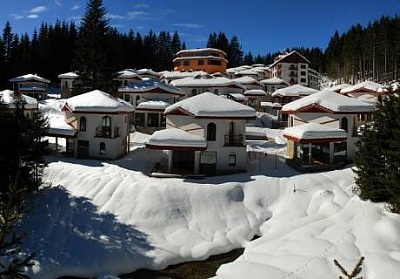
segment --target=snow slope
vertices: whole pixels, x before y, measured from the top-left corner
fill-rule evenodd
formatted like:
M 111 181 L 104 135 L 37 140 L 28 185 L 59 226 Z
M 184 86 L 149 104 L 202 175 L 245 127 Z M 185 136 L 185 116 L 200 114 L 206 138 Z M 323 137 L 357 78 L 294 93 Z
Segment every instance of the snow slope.
M 239 247 L 245 247 L 245 253 L 232 263 L 221 266 L 215 278 L 247 278 L 251 273 L 251 278 L 285 278 L 338 278 L 339 272 L 332 262 L 334 258 L 351 270 L 361 256 L 365 256 L 362 275 L 366 278 L 392 278 L 392 274 L 400 274 L 400 215 L 385 212 L 383 205 L 362 201 L 350 191 L 355 184 L 351 168 L 324 173 L 300 174 L 291 169 L 282 162 L 282 145 L 253 141 L 252 146 L 253 150 L 263 148 L 268 155 L 249 158 L 249 169 L 248 173 L 195 180 L 172 178 L 153 178 L 146 176 L 156 162 L 166 160 L 166 155 L 160 151 L 137 148 L 121 160 L 105 162 L 57 157 L 50 157 L 44 179 L 52 185 L 34 198 L 35 208 L 23 221 L 20 229 L 29 232 L 25 242 L 25 251 L 36 251 L 35 264 L 28 272 L 34 278 L 55 278 L 62 275 L 71 275 L 92 277 L 125 273 L 140 268 L 162 269 L 171 264 L 195 259 L 200 260 Z M 250 241 L 255 234 L 262 236 L 256 240 Z

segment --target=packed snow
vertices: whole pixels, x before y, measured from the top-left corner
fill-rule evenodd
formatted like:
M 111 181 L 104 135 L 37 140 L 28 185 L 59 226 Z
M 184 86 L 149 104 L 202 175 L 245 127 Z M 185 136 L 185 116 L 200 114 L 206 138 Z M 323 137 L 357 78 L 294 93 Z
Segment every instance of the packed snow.
M 202 179 L 176 178 L 155 178 L 148 175 L 156 162 L 167 161 L 167 154 L 160 150 L 150 150 L 143 147 L 148 137 L 135 131 L 130 139 L 134 145 L 130 153 L 122 159 L 107 162 L 69 158 L 55 155 L 48 157 L 48 166 L 43 177 L 47 187 L 33 197 L 34 208 L 23 220 L 20 229 L 29 233 L 24 240 L 24 252 L 36 252 L 34 266 L 27 271 L 32 278 L 55 278 L 68 275 L 105 278 L 133 271 L 140 268 L 163 269 L 169 265 L 192 260 L 199 260 L 243 246 L 246 250 L 236 261 L 223 265 L 218 269 L 215 278 L 266 278 L 302 278 L 306 279 L 337 278 L 340 273 L 332 260 L 337 259 L 347 270 L 352 270 L 361 256 L 365 257 L 361 275 L 369 279 L 393 278 L 394 274 L 400 274 L 400 216 L 387 211 L 384 205 L 361 200 L 352 191 L 355 185 L 352 166 L 336 171 L 302 174 L 290 168 L 284 161 L 285 147 L 284 142 L 258 140 L 248 141 L 249 150 L 258 152 L 249 153 L 247 173 L 209 177 Z M 269 138 L 283 139 L 277 130 L 264 131 Z M 261 238 L 253 240 L 255 234 Z

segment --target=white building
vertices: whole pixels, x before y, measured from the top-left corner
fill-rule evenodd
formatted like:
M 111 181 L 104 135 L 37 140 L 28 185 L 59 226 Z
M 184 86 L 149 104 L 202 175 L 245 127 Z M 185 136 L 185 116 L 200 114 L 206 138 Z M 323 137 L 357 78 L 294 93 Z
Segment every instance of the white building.
M 75 80 L 79 77 L 78 74 L 77 74 L 73 72 L 66 72 L 68 73 L 64 73 L 57 76 L 60 80 L 60 88 L 61 98 L 65 99 L 71 97 L 71 92 L 73 88 Z
M 282 113 L 288 114 L 288 128 L 284 130 L 284 136 L 288 139 L 287 150 L 287 154 L 288 162 L 304 170 L 323 169 L 340 166 L 354 159 L 356 151 L 356 143 L 359 139 L 358 128 L 367 121 L 371 120 L 371 116 L 376 107 L 372 104 L 348 97 L 332 91 L 324 90 L 292 102 L 283 106 Z
M 27 74 L 22 76 L 16 77 L 9 80 L 13 85 L 13 91 L 35 98 L 39 100 L 45 99 L 50 82 L 50 80 L 46 79 L 35 74 Z
M 129 114 L 134 111 L 134 107 L 128 103 L 109 94 L 98 90 L 95 90 L 67 99 L 62 109 L 65 114 L 65 121 L 76 130 L 75 136 L 67 139 L 67 151 L 71 152 L 75 157 L 81 158 L 116 159 L 126 154 L 129 149 L 129 121 L 128 123 Z
M 256 113 L 254 109 L 247 106 L 209 92 L 206 92 L 181 101 L 166 108 L 165 112 L 166 116 L 166 129 L 154 133 L 150 138 L 146 146 L 152 149 L 160 149 L 169 151 L 168 171 L 184 173 L 213 175 L 213 174 L 237 172 L 246 170 L 246 164 L 245 125 L 247 120 L 256 118 Z

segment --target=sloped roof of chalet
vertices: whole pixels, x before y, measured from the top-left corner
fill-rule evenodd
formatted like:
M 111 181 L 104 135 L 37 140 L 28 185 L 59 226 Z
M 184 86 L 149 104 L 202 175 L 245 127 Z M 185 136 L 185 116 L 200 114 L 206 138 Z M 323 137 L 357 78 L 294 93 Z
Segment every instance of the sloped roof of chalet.
M 160 79 L 177 79 L 189 77 L 202 76 L 209 75 L 209 74 L 203 71 L 167 71 L 163 73 Z
M 337 92 L 339 92 L 343 89 L 348 87 L 350 86 L 352 86 L 346 83 L 343 84 L 341 84 L 330 87 L 325 88 L 325 89 Z
M 130 112 L 134 111 L 134 107 L 129 103 L 121 99 L 115 97 L 105 92 L 98 90 L 94 90 L 89 92 L 69 98 L 67 99 L 65 104 L 62 110 L 69 110 L 75 112 L 100 112 L 98 113 L 106 112 L 113 113 L 122 112 Z
M 294 50 L 289 53 L 284 54 L 279 56 L 278 57 L 269 67 L 272 67 L 276 65 L 277 64 L 286 62 L 288 63 L 292 63 L 290 59 L 295 57 L 296 55 L 298 59 L 303 60 L 303 63 L 307 63 L 310 64 L 310 61 L 298 52 L 295 50 Z M 292 62 L 294 63 L 302 63 L 301 62 L 296 62 Z
M 152 149 L 158 149 L 173 150 L 179 148 L 184 148 L 192 150 L 203 150 L 207 148 L 207 142 L 205 138 L 201 136 L 195 135 L 178 128 L 169 128 L 154 132 L 149 138 L 146 144 L 146 147 Z
M 295 84 L 295 85 L 290 86 L 276 90 L 272 95 L 273 96 L 292 96 L 309 95 L 318 92 L 318 90 L 308 87 L 299 84 Z
M 124 69 L 126 70 L 119 71 L 117 74 L 116 78 L 119 79 L 127 79 L 136 78 L 140 80 L 141 80 L 141 78 L 139 74 L 133 70 L 131 69 Z
M 73 72 L 69 72 L 61 74 L 60 75 L 59 73 L 58 78 L 62 79 L 63 78 L 75 78 L 79 77 L 79 75 Z
M 161 75 L 160 73 L 156 72 L 155 71 L 151 69 L 144 68 L 142 69 L 136 70 L 136 74 L 137 73 L 140 75 L 151 75 L 156 77 L 160 77 Z
M 345 94 L 345 93 L 362 92 L 370 92 L 375 93 L 379 90 L 378 89 L 382 87 L 382 85 L 371 81 L 365 81 L 355 85 L 344 88 L 340 90 L 340 93 Z
M 172 104 L 169 103 L 164 101 L 158 100 L 151 100 L 144 102 L 140 103 L 136 106 L 136 110 L 159 110 L 164 111 L 165 109 L 166 108 Z
M 262 80 L 259 82 L 265 85 L 270 84 L 276 85 L 277 84 L 283 84 L 288 86 L 289 84 L 285 82 L 285 81 L 281 79 L 276 77 L 272 77 L 272 78 Z
M 252 77 L 246 76 L 242 76 L 244 77 L 240 77 L 232 79 L 232 80 L 244 85 L 252 84 L 256 84 L 262 86 L 262 85 L 259 81 Z
M 244 93 L 245 96 L 267 96 L 267 94 L 264 90 L 260 89 L 248 89 L 250 90 L 246 90 Z
M 245 90 L 246 88 L 242 85 L 237 82 L 225 77 L 214 77 L 210 76 L 206 78 L 202 77 L 196 78 L 198 77 L 188 77 L 171 81 L 171 85 L 173 85 L 177 87 L 233 87 L 240 88 Z
M 299 140 L 320 140 L 330 138 L 328 139 L 333 139 L 344 140 L 347 138 L 347 134 L 345 130 L 329 126 L 316 123 L 306 123 L 300 125 L 287 128 L 284 129 L 283 134 L 284 137 L 291 138 Z
M 256 115 L 256 111 L 252 108 L 234 101 L 214 94 L 210 92 L 206 92 L 201 94 L 185 99 L 174 104 L 166 108 L 165 114 L 188 114 L 194 117 L 227 118 L 254 118 Z
M 224 54 L 225 56 L 226 54 L 223 50 L 214 48 L 198 48 L 196 49 L 187 49 L 178 51 L 176 54 L 177 55 L 184 53 L 193 53 L 197 52 L 212 51 L 220 52 Z
M 181 89 L 169 84 L 155 80 L 151 79 L 143 79 L 142 81 L 129 83 L 126 87 L 121 87 L 117 90 L 120 92 L 145 93 L 167 93 L 177 95 L 185 95 L 185 93 Z
M 50 80 L 43 78 L 35 74 L 28 74 L 24 75 L 10 79 L 9 81 L 12 82 L 18 82 L 35 81 L 45 83 L 50 83 Z
M 311 111 L 324 111 L 332 113 L 354 113 L 371 112 L 375 110 L 375 105 L 350 97 L 328 90 L 324 90 L 316 93 L 291 102 L 283 106 L 282 111 L 284 113 L 289 113 Z
M 14 108 L 15 106 L 14 102 L 20 100 L 24 102 L 24 105 L 25 109 L 37 109 L 38 107 L 38 102 L 35 98 L 27 96 L 23 94 L 15 94 L 14 91 L 10 90 L 3 90 L 5 91 L 0 91 L 0 100 L 10 108 Z

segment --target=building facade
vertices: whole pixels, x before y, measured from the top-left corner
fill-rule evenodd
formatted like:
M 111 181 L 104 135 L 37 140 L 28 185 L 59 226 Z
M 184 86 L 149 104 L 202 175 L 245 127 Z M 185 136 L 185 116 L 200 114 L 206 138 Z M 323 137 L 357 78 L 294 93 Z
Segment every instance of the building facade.
M 226 53 L 221 50 L 213 48 L 204 48 L 200 49 L 196 49 L 182 50 L 178 52 L 173 60 L 174 67 L 174 71 L 202 71 L 206 72 L 210 74 L 218 72 L 222 73 L 226 72 L 228 62 L 226 58 Z

